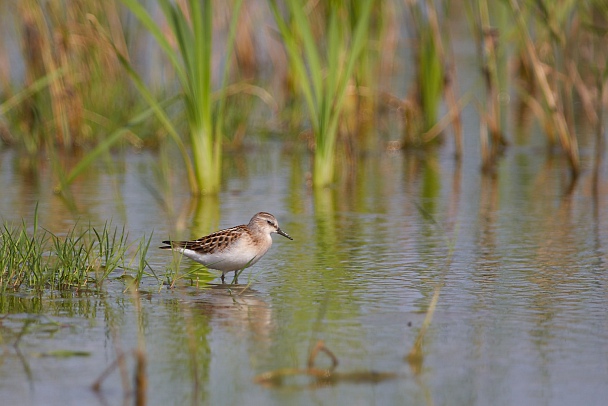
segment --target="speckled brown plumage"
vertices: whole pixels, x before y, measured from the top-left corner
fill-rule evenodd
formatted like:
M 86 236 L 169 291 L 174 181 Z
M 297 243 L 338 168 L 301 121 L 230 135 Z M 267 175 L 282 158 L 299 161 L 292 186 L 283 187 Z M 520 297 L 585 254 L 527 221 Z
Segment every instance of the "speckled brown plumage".
M 218 231 L 195 240 L 185 241 L 163 241 L 163 244 L 167 244 L 173 247 L 181 247 L 197 251 L 203 254 L 215 252 L 220 252 L 226 249 L 232 241 L 240 237 L 243 232 L 246 232 L 247 228 L 244 224 L 227 229 Z M 165 249 L 171 247 L 160 247 Z

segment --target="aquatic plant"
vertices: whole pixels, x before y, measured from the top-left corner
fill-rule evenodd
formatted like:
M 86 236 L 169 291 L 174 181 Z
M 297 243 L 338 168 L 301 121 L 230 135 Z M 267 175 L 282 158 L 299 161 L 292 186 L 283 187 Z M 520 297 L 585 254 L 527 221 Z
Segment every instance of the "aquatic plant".
M 434 286 L 432 295 L 426 311 L 424 319 L 413 344 L 408 353 L 404 358 L 414 373 L 418 374 L 422 371 L 422 367 L 424 359 L 423 346 L 427 331 L 431 324 L 436 310 L 441 292 L 446 283 L 447 276 L 451 268 L 453 260 L 459 232 L 460 224 L 457 223 L 449 236 L 444 228 L 435 218 L 432 213 L 428 211 L 420 204 L 416 204 L 420 215 L 438 229 L 443 235 L 447 250 L 444 264 L 438 271 L 438 279 Z
M 366 370 L 343 372 L 335 372 L 339 362 L 335 354 L 329 350 L 323 341 L 320 339 L 310 352 L 306 368 L 284 368 L 266 372 L 259 374 L 254 378 L 254 382 L 268 388 L 282 388 L 289 387 L 290 389 L 313 388 L 323 385 L 334 385 L 339 383 L 374 384 L 399 378 L 399 374 L 392 372 L 383 372 L 370 370 Z M 322 352 L 327 355 L 331 362 L 330 368 L 320 368 L 315 366 L 317 355 Z M 306 376 L 311 378 L 311 382 L 305 385 L 289 384 L 285 382 L 288 377 Z
M 419 101 L 423 118 L 423 123 L 422 132 L 428 131 L 438 121 L 437 116 L 439 109 L 439 104 L 443 93 L 444 77 L 444 61 L 438 44 L 441 39 L 441 35 L 430 22 L 422 18 L 420 10 L 415 10 L 419 12 L 414 13 L 414 19 L 417 23 L 418 31 L 418 48 L 416 52 L 416 61 L 417 77 L 416 82 L 419 89 L 418 93 Z
M 397 104 L 402 111 L 403 127 L 402 144 L 404 148 L 425 146 L 436 144 L 448 124 L 452 125 L 456 150 L 455 157 L 461 158 L 463 150 L 463 145 L 460 113 L 467 101 L 468 96 L 457 100 L 457 79 L 453 60 L 451 56 L 448 26 L 450 8 L 448 3 L 443 3 L 442 14 L 438 11 L 433 0 L 421 1 L 407 0 L 405 2 L 412 18 L 412 24 L 407 26 L 412 29 L 413 39 L 412 68 L 415 72 L 413 79 L 412 89 L 409 96 L 404 100 L 399 100 Z M 442 97 L 445 101 L 448 112 L 442 119 L 438 118 Z M 439 18 L 443 14 L 445 18 Z
M 313 183 L 315 187 L 326 187 L 334 181 L 336 147 L 340 117 L 345 105 L 345 99 L 347 88 L 353 78 L 355 65 L 368 37 L 372 1 L 366 0 L 358 7 L 358 12 L 352 19 L 352 25 L 343 23 L 350 20 L 348 2 L 330 2 L 327 8 L 328 17 L 320 23 L 325 23 L 324 39 L 325 43 L 318 41 L 313 32 L 313 25 L 321 22 L 314 21 L 305 6 L 305 2 L 297 0 L 285 0 L 287 16 L 282 15 L 276 0 L 270 0 L 270 5 L 287 52 L 293 74 L 301 89 L 307 106 L 315 142 L 313 172 Z
M 541 53 L 535 44 L 529 31 L 530 19 L 524 11 L 530 11 L 531 8 L 522 9 L 517 0 L 510 0 L 509 3 L 512 9 L 519 35 L 523 44 L 523 51 L 528 59 L 537 85 L 540 91 L 542 107 L 536 109 L 547 128 L 548 137 L 556 136 L 568 160 L 572 174 L 575 179 L 580 172 L 580 159 L 577 138 L 567 120 L 565 112 L 567 105 L 564 101 L 564 93 L 559 91 L 566 87 L 564 81 L 559 79 L 561 75 L 559 67 L 566 45 L 564 33 L 555 30 L 554 24 L 558 24 L 560 19 L 564 20 L 569 17 L 574 10 L 574 3 L 563 4 L 559 7 L 548 7 L 540 3 L 543 15 L 540 26 L 545 25 L 552 43 L 550 48 L 554 50 L 552 68 L 548 71 L 547 66 L 541 58 Z
M 89 0 L 46 3 L 34 0 L 26 0 L 14 5 L 15 25 L 20 27 L 22 45 L 23 76 L 22 89 L 13 90 L 12 82 L 3 88 L 3 95 L 12 102 L 0 107 L 0 114 L 8 112 L 8 131 L 4 131 L 2 141 L 23 148 L 29 155 L 55 148 L 70 150 L 93 144 L 125 116 L 129 114 L 130 97 L 124 91 L 125 82 L 112 46 L 104 37 L 98 35 L 98 26 L 108 27 L 116 25 L 119 19 L 116 3 L 112 1 L 101 3 Z M 119 48 L 124 39 L 116 29 L 113 40 Z M 11 55 L 3 55 L 8 60 L 15 58 Z
M 183 10 L 179 5 L 167 0 L 158 0 L 157 4 L 160 6 L 171 34 L 176 43 L 175 48 L 168 39 L 161 22 L 155 21 L 142 4 L 136 0 L 121 0 L 125 4 L 155 39 L 176 73 L 181 89 L 180 97 L 184 104 L 188 123 L 193 165 L 193 171 L 188 164 L 190 186 L 193 194 L 213 194 L 219 191 L 221 176 L 222 138 L 222 125 L 225 112 L 225 94 L 219 96 L 219 103 L 214 104 L 212 81 L 212 48 L 213 42 L 212 1 L 188 0 Z M 153 110 L 156 116 L 173 139 L 177 141 L 185 161 L 189 164 L 190 158 L 184 149 L 175 126 L 159 101 L 154 96 L 135 69 L 125 56 L 121 56 L 121 60 L 138 89 Z M 235 0 L 226 49 L 226 60 L 221 81 L 220 92 L 225 92 L 227 76 L 229 69 L 239 12 L 242 0 Z
M 268 76 L 254 46 L 262 36 L 253 39 L 260 16 L 252 12 L 241 25 L 241 0 L 228 2 L 230 24 L 217 24 L 218 2 L 160 0 L 153 2 L 121 0 L 128 8 L 120 9 L 116 0 L 101 3 L 88 0 L 70 0 L 48 4 L 35 0 L 26 0 L 6 9 L 15 20 L 15 36 L 7 35 L 0 44 L 0 57 L 8 62 L 0 67 L 0 143 L 15 146 L 28 154 L 35 165 L 40 157 L 49 158 L 58 182 L 56 190 L 63 192 L 84 169 L 123 140 L 137 146 L 148 146 L 167 135 L 179 149 L 193 194 L 216 193 L 221 180 L 222 145 L 240 146 L 255 105 L 234 95 L 255 95 L 283 115 L 291 107 L 298 112 L 289 126 L 298 130 L 305 120 L 300 111 L 307 111 L 314 141 L 313 183 L 319 187 L 331 183 L 338 166 L 336 155 L 343 139 L 346 153 L 372 147 L 364 126 L 383 129 L 388 122 L 368 119 L 385 106 L 375 105 L 381 81 L 401 74 L 397 71 L 375 71 L 376 66 L 390 66 L 404 43 L 396 28 L 383 38 L 383 26 L 389 19 L 395 27 L 406 26 L 414 33 L 413 56 L 406 66 L 414 72 L 408 99 L 391 94 L 389 108 L 400 112 L 407 127 L 398 145 L 422 145 L 437 139 L 450 120 L 454 126 L 456 156 L 463 154 L 458 119 L 465 97 L 456 102 L 457 84 L 449 38 L 453 4 L 428 0 L 307 2 L 302 0 L 270 0 L 271 18 L 275 20 L 281 40 L 263 44 L 280 71 L 283 48 L 289 60 L 288 92 L 303 103 L 276 104 L 269 91 L 249 82 Z M 515 121 L 521 128 L 531 122 L 523 116 L 532 112 L 543 125 L 548 142 L 560 146 L 575 175 L 581 171 L 575 125 L 585 119 L 601 134 L 607 72 L 605 48 L 608 7 L 603 0 L 549 2 L 533 0 L 511 0 L 495 4 L 483 0 L 464 3 L 477 47 L 481 71 L 477 84 L 484 83 L 485 93 L 480 102 L 482 160 L 485 168 L 492 166 L 506 141 L 509 101 L 517 94 L 522 101 Z M 139 43 L 152 36 L 175 75 L 179 90 L 169 98 L 156 94 L 136 63 L 132 62 L 127 44 Z M 247 82 L 225 85 L 235 58 L 248 74 Z M 69 166 L 57 159 L 63 150 L 84 149 L 83 158 Z M 22 42 L 23 75 L 17 72 L 9 51 L 15 47 L 17 37 Z M 212 49 L 220 37 L 224 46 L 219 65 L 213 56 Z M 159 124 L 163 131 L 141 131 L 140 126 Z M 442 96 L 448 114 L 438 120 Z M 403 3 L 412 17 L 404 21 Z M 242 40 L 237 53 L 234 45 L 238 34 Z M 174 88 L 171 81 L 162 83 L 163 88 Z M 125 86 L 131 80 L 136 92 Z M 145 30 L 133 30 L 133 25 L 143 26 Z M 190 140 L 182 137 L 186 127 Z M 124 12 L 136 18 L 122 18 Z M 160 137 L 139 136 L 157 133 Z
M 106 223 L 100 230 L 89 226 L 81 229 L 76 225 L 61 237 L 38 226 L 37 214 L 34 218 L 33 231 L 28 233 L 28 225 L 24 222 L 15 227 L 5 223 L 0 232 L 0 292 L 17 291 L 23 288 L 41 291 L 46 289 L 57 290 L 69 289 L 100 288 L 109 275 L 118 269 L 127 269 L 127 252 L 130 246 L 125 229 L 119 230 Z M 139 282 L 146 264 L 144 257 L 151 240 L 143 238 L 136 250 L 135 257 L 139 258 L 136 273 Z

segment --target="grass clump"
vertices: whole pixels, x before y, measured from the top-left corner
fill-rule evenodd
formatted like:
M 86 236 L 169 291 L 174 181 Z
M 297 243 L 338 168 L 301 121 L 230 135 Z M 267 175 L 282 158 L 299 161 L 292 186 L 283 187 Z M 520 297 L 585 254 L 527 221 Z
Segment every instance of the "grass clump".
M 91 227 L 87 227 L 80 231 L 77 224 L 62 237 L 40 227 L 36 216 L 34 222 L 33 231 L 29 234 L 27 225 L 24 220 L 19 227 L 11 226 L 5 223 L 0 232 L 0 293 L 29 289 L 40 291 L 48 289 L 55 290 L 99 288 L 112 272 L 118 269 L 126 269 L 127 253 L 130 246 L 127 242 L 127 235 L 124 229 L 120 230 L 106 223 L 101 230 Z M 135 254 L 139 264 L 137 271 L 140 280 L 142 274 L 141 267 L 146 265 L 145 254 L 150 241 L 145 239 L 139 245 Z
M 282 13 L 277 0 L 271 0 L 270 5 L 288 57 L 293 74 L 301 89 L 307 106 L 315 142 L 313 180 L 314 187 L 325 187 L 330 185 L 334 179 L 336 146 L 338 138 L 340 118 L 345 106 L 348 84 L 353 82 L 356 63 L 367 42 L 373 3 L 369 0 L 361 2 L 355 16 L 348 2 L 331 2 L 326 10 L 311 10 L 318 13 L 308 12 L 306 2 L 298 0 L 288 0 L 284 2 L 286 13 Z M 320 42 L 314 33 L 316 24 L 324 27 Z
M 183 104 L 190 134 L 191 159 L 184 147 L 174 123 L 163 106 L 152 93 L 127 58 L 119 53 L 119 57 L 128 74 L 167 132 L 177 143 L 187 165 L 190 186 L 193 194 L 214 194 L 219 191 L 221 178 L 222 128 L 225 112 L 225 84 L 228 74 L 240 7 L 243 0 L 234 0 L 226 48 L 226 63 L 220 80 L 219 101 L 214 103 L 212 75 L 213 22 L 212 1 L 191 0 L 184 2 L 183 7 L 168 0 L 158 0 L 157 4 L 164 15 L 170 40 L 162 22 L 156 21 L 140 2 L 133 0 L 121 0 L 157 42 L 176 74 L 181 91 L 180 98 Z

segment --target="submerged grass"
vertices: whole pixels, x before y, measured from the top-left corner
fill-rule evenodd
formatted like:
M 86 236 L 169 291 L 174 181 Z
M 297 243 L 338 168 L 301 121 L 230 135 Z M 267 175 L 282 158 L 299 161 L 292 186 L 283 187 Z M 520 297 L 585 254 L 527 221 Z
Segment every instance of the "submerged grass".
M 443 234 L 448 250 L 446 257 L 445 262 L 438 275 L 439 279 L 435 285 L 431 299 L 422 325 L 419 331 L 415 341 L 410 350 L 404 359 L 410 366 L 415 373 L 420 373 L 422 370 L 422 365 L 424 360 L 423 345 L 426 334 L 434 316 L 442 289 L 445 285 L 446 277 L 449 271 L 453 260 L 459 229 L 459 224 L 457 224 L 452 232 L 451 238 L 449 238 L 446 231 L 435 219 L 432 214 L 419 204 L 416 205 L 421 215 L 434 225 L 440 229 Z
M 259 374 L 254 378 L 254 382 L 266 388 L 288 388 L 292 390 L 297 389 L 313 389 L 321 386 L 332 385 L 336 385 L 340 383 L 361 384 L 376 384 L 382 382 L 399 378 L 399 374 L 391 372 L 381 372 L 373 370 L 367 370 L 343 372 L 335 372 L 339 362 L 335 354 L 327 348 L 322 340 L 319 340 L 310 352 L 306 368 L 284 368 Z M 315 366 L 315 362 L 319 353 L 321 352 L 327 355 L 331 361 L 331 366 L 328 368 L 320 368 Z M 298 377 L 299 376 L 306 376 L 312 378 L 308 384 L 302 385 L 288 381 L 288 378 Z
M 23 221 L 20 226 L 11 226 L 5 223 L 0 233 L 0 292 L 3 293 L 22 289 L 45 290 L 86 289 L 95 288 L 99 289 L 112 272 L 119 269 L 128 269 L 128 261 L 127 252 L 130 246 L 124 228 L 120 230 L 106 223 L 101 230 L 89 226 L 81 229 L 76 225 L 63 236 L 59 236 L 38 226 L 38 217 L 35 216 L 32 233 L 28 232 L 28 225 Z M 136 250 L 135 257 L 138 261 L 136 269 L 136 279 L 139 283 L 146 267 L 145 255 L 150 243 L 151 238 L 142 240 Z

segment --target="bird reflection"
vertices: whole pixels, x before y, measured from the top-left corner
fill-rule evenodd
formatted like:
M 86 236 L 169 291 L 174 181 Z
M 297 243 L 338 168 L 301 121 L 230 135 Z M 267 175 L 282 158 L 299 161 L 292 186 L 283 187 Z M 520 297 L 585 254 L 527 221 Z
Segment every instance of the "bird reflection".
M 263 342 L 268 342 L 273 329 L 272 312 L 270 305 L 263 300 L 258 292 L 246 285 L 233 285 L 210 285 L 210 288 L 202 291 L 198 290 L 197 297 L 193 302 L 194 307 L 200 310 L 216 325 L 223 327 L 240 336 L 250 333 L 253 339 Z

